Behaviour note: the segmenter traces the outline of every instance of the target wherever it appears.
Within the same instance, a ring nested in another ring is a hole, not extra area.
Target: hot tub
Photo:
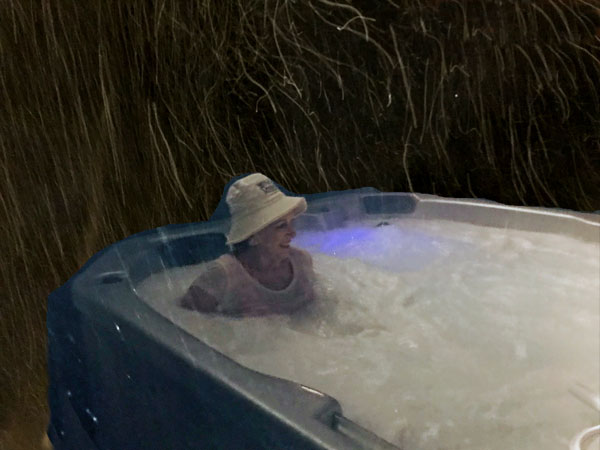
[[[402,408],[388,415],[369,405],[368,395],[353,396],[354,384],[333,383],[348,376],[329,366],[326,352],[314,360],[318,367],[307,366],[302,355],[295,354],[292,372],[263,359],[264,323],[249,321],[249,328],[237,328],[241,322],[209,322],[198,314],[179,310],[168,301],[147,299],[159,288],[147,281],[162,279],[166,290],[182,292],[185,282],[165,274],[189,269],[226,253],[225,236],[229,223],[221,204],[209,222],[166,226],[136,234],[99,252],[68,282],[48,297],[50,437],[56,449],[138,449],[253,448],[349,449],[436,448],[439,435],[465,436],[458,449],[482,444],[459,425],[470,412],[453,418],[452,411],[442,411],[447,420],[435,421],[423,414],[403,415]],[[434,264],[439,272],[452,270],[453,254],[413,226],[431,221],[565,237],[594,252],[600,243],[600,219],[598,215],[559,210],[510,207],[487,201],[447,199],[425,195],[380,192],[372,188],[305,196],[309,210],[296,220],[297,244],[335,261],[342,257],[349,268],[365,265],[375,278],[400,275],[403,280],[414,279]],[[432,335],[444,336],[447,325],[432,315],[432,323],[408,322],[425,311],[453,314],[449,304],[437,305],[423,295],[407,291],[398,314],[406,321],[402,336],[381,318],[383,326],[345,323],[340,327],[320,328],[306,323],[279,323],[267,318],[283,338],[308,335],[307,349],[315,342],[332,343],[342,347],[350,335],[357,342],[393,342],[412,365],[434,364],[441,356],[432,356],[431,362],[415,359],[415,355],[435,355]],[[350,239],[366,239],[372,232],[387,233],[399,220],[406,224],[404,258],[355,260],[348,244]],[[498,355],[519,361],[550,356],[542,346],[537,353],[526,339],[513,334],[507,335],[507,353],[500,349]],[[393,390],[399,405],[415,409],[414,390],[426,389],[432,378],[418,373]],[[477,409],[479,398],[472,398],[472,415],[489,415],[490,423],[499,422],[498,433],[515,433],[503,420],[502,401],[498,410]],[[593,403],[598,387],[589,383],[589,375],[598,373],[596,356],[592,355],[578,396]],[[477,367],[470,367],[478,350],[460,349],[458,341],[450,346],[459,354],[443,358],[466,358],[463,370],[478,373]],[[377,377],[377,362],[372,354],[359,354],[360,366],[375,368],[365,385]],[[568,448],[569,438],[596,423],[583,423],[568,436],[556,438],[556,448]],[[378,425],[380,421],[397,417],[398,434]],[[584,328],[596,319],[597,304],[581,320]],[[454,252],[466,253],[465,243],[449,238]],[[345,255],[334,244],[330,232],[345,242]],[[528,245],[520,237],[512,239],[509,245]],[[521,330],[512,319],[504,314],[512,330]],[[458,286],[468,273],[454,273]],[[361,315],[368,306],[356,304],[357,318]],[[275,352],[286,357],[286,349],[266,346]],[[311,372],[323,375],[325,383],[309,376]],[[408,423],[406,417],[414,417],[419,424]],[[249,333],[245,343],[239,329]],[[598,342],[590,342],[588,347],[595,351]],[[514,305],[503,308],[517,314]],[[439,401],[432,397],[428,402],[433,406]],[[409,431],[420,427],[418,436]],[[379,383],[372,391],[383,391]],[[539,419],[531,418],[533,429]],[[389,407],[382,400],[381,411]],[[589,413],[580,413],[585,420]]]

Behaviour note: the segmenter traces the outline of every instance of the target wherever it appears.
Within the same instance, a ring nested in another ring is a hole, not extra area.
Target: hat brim
[[[231,228],[227,236],[227,245],[232,245],[241,242],[255,234],[290,212],[297,209],[296,216],[305,212],[307,208],[306,200],[302,197],[294,197],[286,196],[274,204],[262,209],[257,213],[242,218],[231,224]]]

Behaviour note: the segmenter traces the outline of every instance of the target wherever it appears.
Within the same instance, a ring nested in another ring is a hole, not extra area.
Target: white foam
[[[292,243],[310,250],[313,256],[319,302],[294,318],[273,317],[245,319],[211,318],[175,307],[172,302],[193,281],[198,267],[176,268],[143,281],[136,289],[147,302],[179,326],[249,368],[311,386],[340,400],[346,416],[394,443],[409,449],[565,449],[574,434],[598,421],[598,412],[569,391],[574,385],[584,386],[591,399],[599,394],[600,385],[600,246],[557,235],[476,226],[452,222],[405,219],[385,227],[355,224],[338,233],[302,233]]]

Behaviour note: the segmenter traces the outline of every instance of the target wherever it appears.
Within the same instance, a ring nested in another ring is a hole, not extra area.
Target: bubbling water
[[[589,404],[600,391],[600,245],[557,235],[477,226],[455,222],[402,219],[378,228],[369,223],[352,223],[339,231],[298,233],[293,245],[307,249],[313,256],[318,301],[294,317],[277,316],[239,319],[209,317],[175,307],[173,299],[182,294],[199,270],[193,266],[173,269],[145,280],[136,290],[149,304],[187,331],[248,368],[311,386],[340,400],[346,416],[402,448],[455,449],[566,449],[575,433],[598,422],[598,413]]]

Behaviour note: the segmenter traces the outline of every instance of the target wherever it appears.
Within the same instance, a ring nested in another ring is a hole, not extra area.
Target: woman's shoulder
[[[311,258],[310,254],[305,250],[301,248],[290,246],[290,252],[292,256],[303,258]]]
[[[293,258],[301,264],[303,265],[312,266],[312,257],[309,252],[303,249],[295,247],[290,247],[290,253],[292,258]]]
[[[194,284],[204,283],[208,281],[212,282],[216,282],[226,278],[227,274],[227,270],[226,268],[229,263],[228,259],[222,257],[226,255],[224,255],[216,259],[204,262],[201,266],[197,276],[194,281]]]
[[[217,306],[225,294],[228,286],[227,273],[221,261],[218,259],[204,262],[200,266],[197,274],[183,296],[179,298],[178,304],[186,308],[206,312],[214,312]]]

